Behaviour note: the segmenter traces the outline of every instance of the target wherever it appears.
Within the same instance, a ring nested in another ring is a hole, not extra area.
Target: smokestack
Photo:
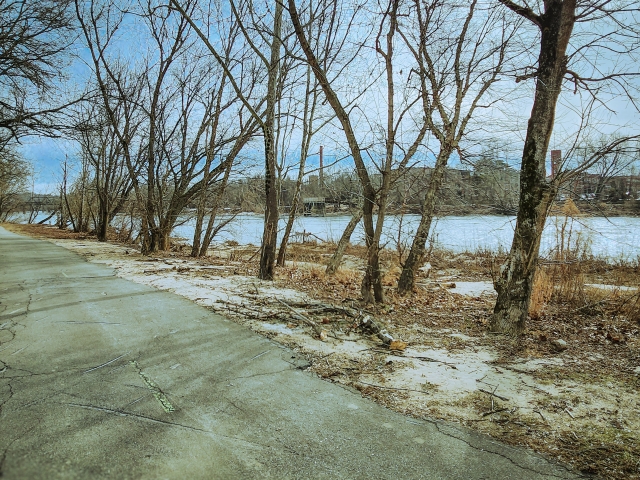
[[[562,159],[562,154],[561,150],[551,150],[551,179],[555,178],[560,168]]]
[[[319,183],[321,190],[324,186],[323,165],[323,147],[321,144],[319,151]]]

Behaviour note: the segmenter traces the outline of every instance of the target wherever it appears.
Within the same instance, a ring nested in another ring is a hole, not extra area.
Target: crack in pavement
[[[0,417],[2,416],[3,410],[4,405],[8,402],[13,398],[14,392],[13,387],[10,381],[5,385],[8,387],[9,394],[7,398],[2,400],[0,403]]]
[[[245,379],[263,376],[273,375],[293,370],[295,369],[287,368],[284,369],[270,372],[258,373],[250,375],[245,376],[241,376],[235,377],[228,379],[228,381],[232,381],[240,379]]]
[[[12,368],[9,363],[0,359],[0,363],[2,367],[0,371],[3,380],[8,380],[6,384],[8,391],[8,397],[2,399],[0,403],[0,416],[1,418],[5,406],[13,397],[15,392],[12,383],[13,376],[8,376],[7,374]],[[4,344],[11,343],[15,340],[17,334],[14,328],[19,325],[26,329],[24,325],[14,320],[10,320],[9,322],[5,322],[0,328],[0,330],[8,331],[11,335],[10,339],[3,342]],[[30,292],[27,297],[27,302],[23,313],[17,316],[25,315],[25,319],[28,315],[33,296]],[[2,466],[5,462],[8,449],[12,444],[12,442],[3,453],[2,457],[0,459],[0,475],[2,475]],[[23,284],[18,284],[19,289],[22,293],[25,290]],[[14,318],[10,316],[16,312],[11,312],[11,314],[3,315],[3,318]],[[12,356],[28,347],[29,345],[26,346],[13,353]],[[7,306],[6,304],[3,309],[6,310]]]
[[[180,427],[204,433],[213,434],[213,432],[196,427],[185,425],[180,423],[157,419],[152,417],[123,410],[97,406],[89,404],[84,404],[68,403],[65,405],[81,408],[98,411],[121,416],[134,418],[160,424]]]
[[[148,389],[152,391],[153,395],[160,404],[165,412],[170,413],[175,411],[175,407],[171,404],[166,395],[152,379],[146,374],[142,370],[138,365],[137,360],[132,360],[134,361],[129,362],[137,371],[140,377],[141,377]]]
[[[29,429],[22,434],[18,436],[11,440],[7,446],[3,451],[2,455],[0,457],[0,477],[4,476],[3,475],[3,468],[6,461],[7,455],[9,450],[15,442],[19,440],[28,434],[36,428],[35,426]]]
[[[514,460],[509,456],[500,452],[484,448],[480,448],[472,444],[468,441],[455,435],[450,432],[442,430],[438,422],[425,419],[425,421],[434,425],[439,433],[462,442],[475,450],[485,451],[503,458],[519,468],[549,477],[562,479],[567,477],[565,477],[549,473],[542,472],[534,468],[521,465]],[[554,463],[554,465],[563,469],[569,473],[575,475],[576,473],[563,465]],[[584,478],[588,478],[581,475],[578,475]]]
[[[193,431],[223,438],[231,440],[238,441],[268,449],[270,445],[248,440],[244,438],[221,434],[216,432],[193,426],[180,423],[157,419],[152,417],[122,410],[88,404],[66,403],[67,406],[102,412],[108,414],[131,418],[152,423],[182,428]]]

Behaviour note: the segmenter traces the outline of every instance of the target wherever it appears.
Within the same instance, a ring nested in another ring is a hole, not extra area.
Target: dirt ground
[[[292,245],[287,266],[277,270],[277,279],[271,283],[257,280],[256,246],[220,245],[205,259],[190,259],[185,248],[144,258],[135,246],[105,243],[50,227],[4,224],[9,230],[48,239],[93,261],[110,266],[123,278],[175,292],[306,355],[309,370],[324,378],[358,390],[362,395],[409,416],[437,418],[457,422],[513,445],[524,445],[573,466],[577,471],[613,479],[640,479],[640,314],[638,265],[592,261],[571,272],[549,273],[547,295],[541,287],[526,333],[518,341],[488,333],[487,326],[494,299],[490,273],[500,259],[488,253],[460,254],[434,251],[426,268],[422,269],[415,294],[400,298],[393,289],[399,273],[391,252],[385,252],[387,301],[383,306],[362,305],[358,299],[363,253],[357,246],[348,250],[342,267],[334,277],[325,276],[323,264],[332,252],[328,245]],[[556,274],[564,275],[562,285],[571,292],[558,298]]]

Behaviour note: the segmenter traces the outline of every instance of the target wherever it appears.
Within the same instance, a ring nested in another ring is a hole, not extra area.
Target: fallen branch
[[[218,298],[215,303],[209,307],[216,310],[215,305],[218,304],[224,305],[227,311],[247,316],[253,319],[264,321],[268,319],[277,318],[285,315],[280,312],[272,312],[265,314],[264,310],[251,307],[247,305],[240,305],[236,303],[227,301]]]
[[[543,415],[539,410],[533,410],[534,413],[538,413],[544,422],[548,424],[547,420],[546,419]]]
[[[481,388],[480,387],[479,391],[495,397],[500,399],[504,401],[511,401],[507,398],[496,394],[496,393],[485,390]]]
[[[453,369],[457,369],[457,367],[453,364],[443,361],[431,358],[432,357],[416,356],[402,356],[405,358],[409,358],[416,359],[427,362],[440,363],[445,365]]]
[[[365,382],[361,381],[357,381],[357,383],[377,388],[392,390],[406,391],[410,391],[424,394],[428,395],[430,393],[420,390],[397,387],[389,387],[380,385],[372,384]]]
[[[483,417],[489,416],[489,415],[502,412],[508,410],[508,408],[500,408],[502,409],[495,410],[491,410],[482,414]]]
[[[342,313],[352,318],[356,318],[360,316],[360,312],[353,308],[340,306],[331,304],[314,302],[313,303],[305,302],[297,302],[290,305],[294,307],[305,308],[312,310],[314,313],[327,312]]]
[[[367,314],[359,323],[360,327],[370,331],[376,335],[384,344],[389,345],[394,339],[386,330],[382,328]]]
[[[287,308],[293,313],[293,317],[312,327],[316,334],[320,337],[322,337],[322,333],[323,331],[321,327],[315,322],[309,319],[297,311],[292,307],[285,302],[276,297],[274,297],[276,300]]]

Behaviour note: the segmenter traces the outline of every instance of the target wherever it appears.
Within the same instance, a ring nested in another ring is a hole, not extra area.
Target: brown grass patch
[[[1,223],[2,227],[12,232],[30,236],[37,238],[60,239],[83,239],[95,237],[87,233],[75,233],[66,229],[60,229],[54,226],[47,225],[31,224]]]

